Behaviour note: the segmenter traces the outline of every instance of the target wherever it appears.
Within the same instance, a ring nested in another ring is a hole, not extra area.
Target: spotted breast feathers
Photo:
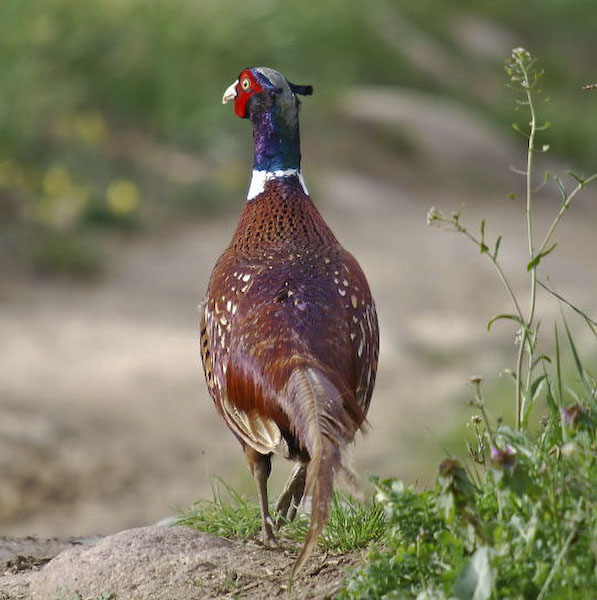
[[[340,393],[355,430],[362,426],[374,386],[378,347],[378,328],[375,308],[367,282],[356,260],[339,243],[297,181],[271,182],[261,196],[247,203],[230,245],[219,258],[211,277],[201,323],[201,349],[209,390],[219,411],[239,440],[263,454],[274,452],[290,458],[306,451],[301,446],[280,401],[295,367],[318,367]]]

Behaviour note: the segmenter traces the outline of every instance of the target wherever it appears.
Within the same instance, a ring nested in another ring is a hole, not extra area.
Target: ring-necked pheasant
[[[304,492],[312,492],[311,524],[293,572],[299,569],[310,555],[327,517],[335,472],[342,467],[342,451],[363,425],[374,386],[378,355],[378,326],[375,308],[366,279],[356,259],[342,247],[310,200],[301,172],[297,94],[310,95],[313,88],[290,83],[283,75],[271,68],[246,68],[224,94],[223,103],[234,100],[236,115],[253,122],[254,166],[247,200],[231,242],[218,260],[212,273],[201,317],[201,350],[207,384],[217,409],[243,447],[250,470],[256,481],[262,518],[262,533],[265,544],[276,544],[274,530],[285,519],[293,519]],[[273,522],[268,509],[267,486],[273,453],[297,462],[276,505],[277,523]]]

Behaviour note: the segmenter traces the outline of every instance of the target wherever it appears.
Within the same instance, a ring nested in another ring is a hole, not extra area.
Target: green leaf
[[[537,377],[531,384],[529,389],[528,400],[525,404],[525,407],[523,417],[523,422],[526,422],[536,399],[541,389],[541,385],[546,378],[546,374],[542,374]]]
[[[565,172],[571,177],[577,181],[581,187],[584,186],[586,180],[583,178],[579,176],[572,171],[569,170]]]
[[[536,397],[539,391],[541,383],[546,379],[546,375],[542,374],[537,377],[532,383],[530,387],[530,396],[531,400],[535,400]]]
[[[489,249],[487,245],[485,243],[485,227],[486,223],[484,218],[480,224],[480,231],[481,241],[479,244],[479,246],[481,254],[486,253],[487,253]]]
[[[512,192],[508,194],[507,197],[513,200],[516,200],[518,197],[516,193],[514,192]]]
[[[546,388],[546,402],[550,410],[553,419],[557,420],[559,413],[559,408],[556,402],[554,395],[552,391],[552,386],[550,381],[547,377],[547,372],[543,364],[545,379],[547,383]]]
[[[574,343],[568,324],[565,318],[562,313],[562,316],[564,323],[569,343],[574,360],[576,368],[581,379],[590,397],[592,397],[592,389],[590,383],[587,379],[587,377],[575,344]]]
[[[513,123],[512,126],[513,130],[527,138],[529,138],[529,134],[521,129],[521,127],[517,124],[519,123]]]
[[[514,314],[501,314],[492,318],[488,323],[487,327],[488,331],[492,328],[491,327],[496,321],[504,319],[512,320],[520,324],[521,325],[523,325],[523,323],[519,316],[518,316]]]
[[[563,398],[562,393],[562,383],[561,362],[561,358],[559,336],[557,322],[554,326],[555,332],[555,340],[556,362],[557,394],[557,401],[559,406],[562,406],[562,402]]]
[[[557,185],[561,193],[563,202],[565,202],[568,198],[568,194],[560,178],[556,176],[553,177],[553,178]]]
[[[556,247],[558,243],[554,243],[551,247],[544,251],[539,253],[527,264],[527,271],[530,271],[536,267],[544,257],[551,253]]]
[[[489,600],[495,588],[495,573],[491,567],[490,558],[491,549],[487,546],[482,546],[477,549],[468,563],[460,574],[454,585],[452,592],[459,600]]]
[[[581,309],[567,300],[561,295],[554,290],[550,288],[542,282],[538,280],[537,283],[547,291],[559,300],[568,306],[578,314],[582,317],[593,333],[597,338],[597,330],[594,328],[597,327],[597,322],[592,319]]]
[[[532,369],[533,369],[541,362],[546,362],[551,364],[552,360],[550,359],[552,358],[547,355],[543,354],[535,358],[532,363]]]
[[[505,483],[514,494],[520,498],[526,496],[530,498],[534,498],[541,493],[541,488],[536,484],[527,470],[518,462],[511,473],[504,472],[504,477]]]
[[[518,169],[518,168],[511,164],[512,165],[509,165],[510,170],[515,173],[526,177],[527,173],[525,170]]]
[[[502,239],[502,235],[498,235],[497,239],[496,239],[494,251],[493,256],[494,260],[497,259],[498,254]]]

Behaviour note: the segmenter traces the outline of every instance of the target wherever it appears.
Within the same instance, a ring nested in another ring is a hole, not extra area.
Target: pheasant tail
[[[345,404],[350,401],[343,397],[337,389],[321,370],[310,367],[299,367],[292,372],[288,382],[286,398],[293,415],[293,424],[297,437],[302,441],[310,456],[305,492],[312,490],[312,506],[310,526],[301,551],[293,567],[291,577],[302,567],[311,554],[327,518],[332,492],[335,472],[342,467],[342,449],[353,437],[364,417],[356,402],[352,402],[349,411]]]

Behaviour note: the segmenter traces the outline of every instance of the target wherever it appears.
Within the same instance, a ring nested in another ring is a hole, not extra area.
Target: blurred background
[[[313,198],[342,242],[360,259],[376,298],[381,326],[381,358],[368,435],[358,441],[354,454],[358,473],[400,477],[423,486],[432,481],[436,464],[447,452],[464,453],[470,375],[483,375],[493,414],[513,414],[507,395],[512,385],[497,373],[514,364],[513,327],[504,323],[486,331],[488,319],[511,308],[489,265],[466,240],[425,226],[426,211],[433,205],[446,210],[464,207],[462,219],[474,229],[484,217],[490,239],[501,233],[504,266],[518,289],[526,284],[523,206],[507,196],[522,189],[523,181],[508,165],[523,165],[525,141],[510,128],[513,120],[525,125],[526,115],[517,112],[502,67],[512,48],[522,45],[538,57],[546,72],[540,118],[554,124],[539,137],[552,151],[539,159],[538,175],[571,167],[588,176],[597,166],[597,92],[582,91],[582,86],[597,80],[597,6],[593,0],[464,0],[284,2],[272,0],[2,0],[0,10],[0,534],[87,535],[153,522],[210,493],[210,478],[219,475],[244,493],[255,494],[239,446],[216,414],[205,388],[197,345],[197,309],[215,259],[228,242],[246,194],[251,168],[251,130],[220,102],[223,91],[246,65],[272,66],[297,83],[313,83],[316,93],[302,104],[303,171]],[[584,192],[557,233],[558,249],[542,267],[542,276],[593,316],[597,314],[596,239],[597,190]],[[536,226],[544,232],[560,204],[557,190],[545,189],[537,201]],[[549,331],[559,306],[542,296],[539,313]],[[290,467],[279,460],[274,465],[274,494]],[[590,338],[579,328],[579,345],[591,356]]]

